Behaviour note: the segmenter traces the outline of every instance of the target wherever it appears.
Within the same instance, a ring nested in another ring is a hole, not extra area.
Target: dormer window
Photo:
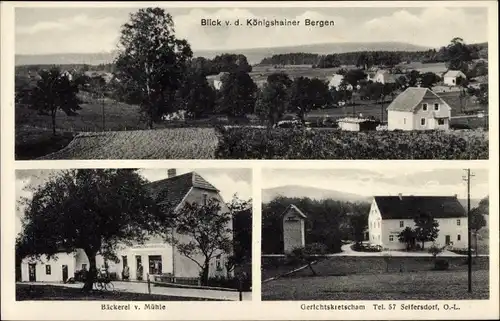
[[[435,103],[434,105],[434,109],[435,111],[439,111],[440,104],[439,103]]]
[[[422,107],[423,111],[427,111],[428,107],[428,104],[427,103],[423,103]]]

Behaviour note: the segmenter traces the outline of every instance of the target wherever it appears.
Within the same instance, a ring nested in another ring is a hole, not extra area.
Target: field
[[[306,268],[289,276],[266,282],[262,284],[262,300],[373,300],[396,299],[484,299],[488,298],[489,277],[488,273],[489,265],[488,257],[482,257],[474,258],[473,271],[473,286],[474,292],[471,297],[467,292],[467,272],[466,257],[450,257],[446,258],[450,264],[450,269],[446,271],[433,271],[433,262],[431,257],[392,257],[387,265],[383,257],[372,257],[336,256],[321,261],[312,266],[319,276],[313,276],[310,270]],[[279,259],[272,259],[264,258],[262,264],[262,279],[281,274],[285,272],[287,267],[279,263]],[[293,266],[287,269],[292,270]]]
[[[211,301],[208,299],[196,298],[188,297],[190,298],[160,295],[155,295],[121,292],[98,292],[84,293],[81,289],[47,285],[38,285],[16,284],[16,301],[29,300],[31,301],[36,300],[50,301],[55,300],[79,300],[116,301]]]
[[[372,275],[326,276],[287,279],[281,279],[262,284],[262,300],[450,300],[489,299],[489,272],[484,270],[473,272],[473,294],[468,294],[467,289],[467,272],[462,271],[458,272],[438,271],[403,273],[394,273],[379,275]]]

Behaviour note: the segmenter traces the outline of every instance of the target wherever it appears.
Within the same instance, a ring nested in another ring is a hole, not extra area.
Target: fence
[[[206,286],[202,286],[199,278],[178,277],[174,277],[169,275],[153,275],[147,274],[147,286],[148,294],[152,294],[151,287],[154,286],[173,287],[189,289],[209,290],[220,291],[234,292],[238,292],[239,296],[239,301],[243,301],[243,288],[241,279],[239,283],[238,289],[230,288],[212,287]],[[195,284],[186,284],[188,283],[197,283]]]

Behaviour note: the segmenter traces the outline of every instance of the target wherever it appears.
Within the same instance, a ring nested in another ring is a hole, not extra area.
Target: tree
[[[357,244],[361,243],[364,239],[364,235],[365,231],[368,226],[368,218],[366,214],[355,214],[350,217],[350,222],[354,239]]]
[[[408,86],[411,87],[416,87],[421,76],[420,77],[420,72],[416,70],[412,70],[407,74],[408,76]]]
[[[223,112],[230,116],[239,118],[244,116],[249,113],[253,113],[255,107],[257,87],[249,74],[244,71],[236,71],[228,74],[222,78],[222,85],[220,90],[219,111]]]
[[[252,261],[252,200],[242,200],[237,197],[237,195],[234,195],[232,201],[227,204],[228,207],[233,214],[232,220],[233,224],[233,254],[228,259],[226,266],[228,273],[234,271],[235,267]]]
[[[25,207],[24,216],[22,220],[23,231],[20,239],[23,246],[22,254],[38,257],[44,254],[49,258],[57,258],[57,253],[63,251],[70,253],[80,248],[84,251],[89,261],[89,274],[83,288],[86,291],[90,291],[97,274],[96,263],[96,256],[100,254],[109,260],[116,260],[115,250],[121,245],[143,244],[148,235],[155,234],[165,222],[149,192],[145,187],[146,181],[133,170],[127,169],[78,169],[65,171],[51,178],[43,185],[32,188],[33,198],[20,201]]]
[[[406,250],[408,251],[414,248],[415,247],[416,239],[416,231],[409,227],[406,227],[404,230],[399,233],[398,238],[399,242],[407,244],[406,245]]]
[[[41,78],[37,81],[36,85],[31,91],[29,101],[30,108],[37,110],[40,115],[51,115],[53,135],[56,135],[56,117],[57,111],[61,110],[69,116],[77,115],[76,111],[82,109],[79,105],[77,96],[78,90],[78,86],[74,83],[70,81],[68,77],[62,74],[59,68],[55,67],[48,70],[42,70],[39,74]]]
[[[290,253],[287,254],[288,259],[293,262],[307,265],[315,277],[318,273],[314,270],[312,265],[319,260],[325,257],[326,251],[326,245],[319,243],[310,243],[312,244],[307,244],[303,247],[293,249]]]
[[[439,228],[438,230],[439,224],[433,217],[426,213],[422,213],[414,219],[416,227],[415,230],[416,235],[416,239],[421,242],[423,250],[425,242],[431,241],[435,241],[438,236]]]
[[[198,71],[194,71],[187,74],[181,86],[176,93],[176,105],[178,110],[186,110],[188,114],[195,119],[213,113],[215,108],[216,94],[214,88],[210,86],[204,74]]]
[[[478,255],[478,233],[486,224],[486,220],[484,216],[489,214],[489,196],[481,200],[477,207],[471,209],[470,214],[471,215],[470,222],[470,228],[474,235],[475,243],[476,255]]]
[[[220,255],[227,254],[231,254],[233,245],[230,225],[232,220],[232,212],[222,210],[222,205],[218,199],[213,198],[208,200],[206,204],[192,203],[186,202],[183,207],[174,213],[172,217],[173,225],[164,227],[164,235],[167,242],[171,244],[183,255],[198,265],[200,269],[201,282],[204,285],[208,284],[209,272],[209,265],[211,260]],[[166,208],[172,208],[167,203]],[[173,233],[170,231],[173,226]]]
[[[433,243],[433,244],[428,250],[428,251],[432,256],[435,261],[437,257],[437,256],[443,252],[446,247],[447,246],[441,247],[440,247]]]
[[[446,56],[447,68],[453,70],[461,70],[467,72],[468,66],[468,62],[472,61],[472,57],[470,48],[465,44],[462,38],[456,37],[451,40],[450,44],[445,48]]]
[[[351,69],[345,74],[344,78],[348,84],[349,84],[354,88],[356,88],[358,84],[361,80],[366,79],[366,74],[363,70],[359,69]]]
[[[160,8],[145,8],[130,15],[130,21],[123,25],[119,42],[120,46],[119,54],[115,62],[120,83],[124,88],[132,102],[140,105],[141,111],[147,116],[149,128],[165,114],[172,111],[173,102],[175,93],[179,86],[183,75],[185,73],[192,55],[192,51],[187,41],[175,38],[174,25],[171,15]]]
[[[436,83],[440,81],[440,77],[434,73],[432,72],[427,72],[421,75],[421,86],[427,88],[431,89]]]
[[[282,117],[286,111],[287,105],[289,98],[289,87],[291,86],[292,82],[286,73],[273,73],[267,77],[267,82],[259,93],[256,102],[256,113],[260,115],[261,118],[266,120],[271,126],[278,122]]]
[[[299,77],[294,79],[290,89],[290,97],[288,105],[288,110],[296,114],[300,118],[302,122],[305,122],[305,115],[311,110],[317,108],[324,107],[333,101],[327,83],[316,78],[312,79],[305,77]]]

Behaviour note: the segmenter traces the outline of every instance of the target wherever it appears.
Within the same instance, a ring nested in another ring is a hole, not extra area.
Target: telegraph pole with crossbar
[[[471,293],[472,291],[472,265],[471,242],[472,235],[471,230],[471,226],[470,203],[470,180],[474,175],[475,174],[471,174],[470,169],[465,169],[466,173],[466,174],[463,178],[467,183],[467,217],[468,227],[467,225],[468,233],[468,287],[468,292]]]

